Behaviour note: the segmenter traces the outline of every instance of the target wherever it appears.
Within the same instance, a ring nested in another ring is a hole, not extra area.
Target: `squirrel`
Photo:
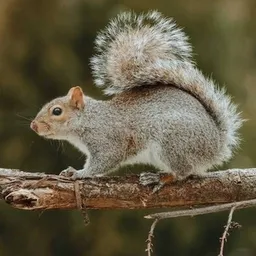
[[[122,166],[139,163],[152,165],[161,172],[168,173],[173,176],[175,180],[182,180],[191,175],[199,176],[229,160],[240,141],[238,130],[241,126],[243,121],[236,107],[223,89],[219,89],[212,79],[206,78],[198,68],[192,58],[192,50],[187,37],[181,28],[171,19],[167,18],[157,11],[151,11],[137,15],[133,12],[125,12],[120,14],[112,20],[106,28],[97,35],[95,43],[96,54],[91,59],[91,66],[95,84],[104,90],[105,94],[112,97],[106,100],[97,100],[85,95],[79,86],[72,87],[66,96],[57,98],[46,104],[31,123],[30,127],[39,135],[47,139],[66,140],[87,156],[83,169],[79,170],[70,167],[60,173],[67,176],[75,180],[93,176],[106,175]]]

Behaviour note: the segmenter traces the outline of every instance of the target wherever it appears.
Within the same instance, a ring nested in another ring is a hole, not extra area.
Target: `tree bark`
[[[47,175],[43,173],[35,173],[23,172],[18,170],[0,169],[0,194],[1,198],[14,207],[27,210],[44,209],[72,209],[79,208],[78,201],[88,209],[136,209],[178,207],[205,206],[256,199],[256,169],[235,169],[223,171],[211,172],[204,177],[198,178],[192,178],[185,181],[172,183],[165,186],[157,192],[152,194],[153,186],[142,186],[139,182],[139,175],[97,177],[74,181],[67,178],[56,175]],[[165,174],[160,174],[163,176],[169,176]]]

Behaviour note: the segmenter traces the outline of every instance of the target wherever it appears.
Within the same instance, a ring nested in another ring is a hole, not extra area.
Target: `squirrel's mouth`
[[[30,125],[30,128],[34,131],[40,136],[47,138],[51,138],[54,137],[54,132],[53,134],[50,130],[50,125],[45,122],[41,122],[39,121],[33,120]]]

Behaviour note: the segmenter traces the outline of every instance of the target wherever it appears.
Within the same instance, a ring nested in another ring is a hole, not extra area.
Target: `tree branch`
[[[0,169],[0,197],[13,206],[17,208],[30,210],[39,209],[70,209],[81,208],[81,205],[89,209],[135,209],[183,207],[206,206],[256,199],[256,168],[240,170],[236,169],[224,171],[212,172],[201,178],[188,179],[187,181],[179,182],[164,186],[160,191],[152,194],[153,187],[146,187],[139,184],[139,176],[135,175],[115,177],[110,176],[104,177],[87,178],[75,182],[67,178],[56,175],[48,175],[41,173],[31,173],[7,169]],[[80,190],[80,197],[77,196]],[[167,174],[160,174],[165,176]]]
[[[221,238],[220,239],[221,244],[220,248],[220,252],[218,256],[223,256],[224,254],[223,255],[224,249],[224,245],[226,241],[227,243],[227,237],[229,234],[228,232],[232,225],[232,222],[233,214],[236,208],[236,206],[233,206],[230,211],[228,218],[228,220],[223,233]]]
[[[254,207],[256,206],[256,199],[252,199],[250,200],[242,201],[238,202],[228,203],[218,205],[202,207],[200,208],[196,208],[180,210],[173,210],[175,211],[156,213],[144,216],[144,218],[149,219],[159,219],[159,220],[163,219],[188,216],[194,217],[193,216],[208,214],[211,213],[216,213],[218,212],[230,210],[232,208],[240,209]]]

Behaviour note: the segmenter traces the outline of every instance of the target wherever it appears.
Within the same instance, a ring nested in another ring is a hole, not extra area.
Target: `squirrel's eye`
[[[53,115],[58,116],[62,114],[62,109],[58,107],[57,107],[53,109],[52,112]]]

